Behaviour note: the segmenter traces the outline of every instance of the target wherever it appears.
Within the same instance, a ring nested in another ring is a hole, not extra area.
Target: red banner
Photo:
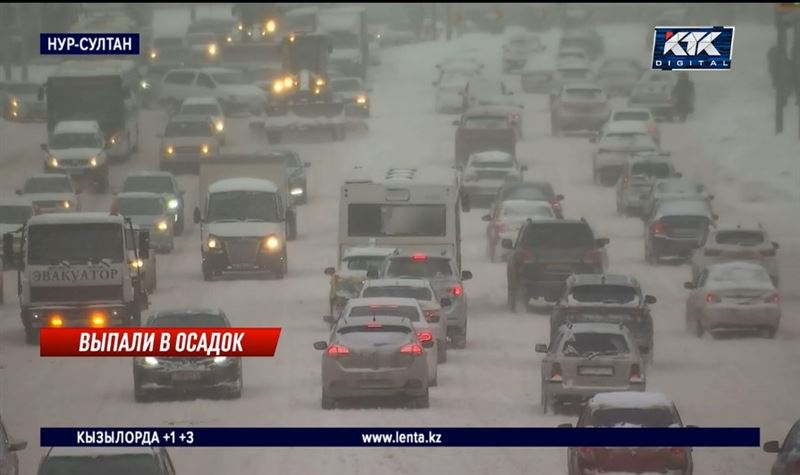
[[[217,356],[240,357],[274,357],[281,330],[280,328],[41,328],[40,333],[40,356],[45,357],[99,356],[134,357],[204,357]]]

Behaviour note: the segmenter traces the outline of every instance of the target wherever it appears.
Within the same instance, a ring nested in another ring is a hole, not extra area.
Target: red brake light
[[[462,295],[463,293],[463,288],[459,285],[457,285],[452,288],[452,292],[453,296],[458,297]]]
[[[707,303],[717,303],[721,302],[721,298],[717,295],[712,293],[708,293],[707,295],[706,293],[705,299]]]
[[[367,324],[367,328],[381,328],[384,326],[379,322],[369,322],[371,323]]]
[[[551,207],[555,209],[559,209],[561,206],[560,202],[556,200],[554,200],[550,202]]]
[[[590,461],[594,459],[595,455],[595,453],[594,448],[590,447],[580,447],[578,450],[579,457],[585,461]]]
[[[583,260],[584,264],[595,264],[599,265],[602,261],[602,252],[598,249],[590,249],[585,252]]]
[[[777,254],[776,253],[774,249],[770,249],[768,250],[764,250],[760,251],[760,255],[766,257],[773,257]]]
[[[623,185],[627,185],[629,183],[630,179],[631,178],[627,175],[624,175],[623,178],[622,183],[623,181]]]
[[[704,251],[704,255],[707,256],[719,256],[721,255],[721,251],[720,250],[712,249],[707,249]]]
[[[551,382],[559,382],[563,381],[560,364],[558,363],[553,363],[551,367],[551,370],[549,380]]]
[[[410,354],[413,356],[421,356],[423,353],[423,349],[419,344],[415,343],[411,343],[403,346],[400,350],[400,352],[406,354]]]
[[[776,294],[773,294],[767,298],[765,300],[766,303],[780,304],[780,296],[778,293],[774,293]]]
[[[670,454],[675,457],[683,457],[685,453],[684,449],[682,448],[676,447],[670,449]]]
[[[495,229],[497,233],[503,232],[507,230],[507,224],[503,222],[496,222],[495,225]]]
[[[412,260],[417,261],[426,261],[428,257],[427,254],[423,253],[416,253],[412,255]]]
[[[650,227],[650,231],[651,235],[655,236],[664,235],[664,228],[663,224],[659,221],[655,221]]]
[[[426,330],[422,330],[417,332],[417,337],[421,343],[422,343],[433,340],[433,336],[431,332]]]
[[[641,370],[638,364],[635,364],[631,366],[629,382],[634,383],[640,383],[644,381],[644,379],[642,375]]]
[[[648,127],[648,132],[652,134],[656,133],[657,131],[657,127],[655,124],[651,123]]]
[[[342,345],[336,344],[331,344],[326,351],[327,356],[335,357],[344,356],[350,354],[350,349]]]

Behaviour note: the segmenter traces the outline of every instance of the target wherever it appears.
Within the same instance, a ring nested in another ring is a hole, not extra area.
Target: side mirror
[[[547,353],[548,351],[548,345],[544,344],[536,344],[535,347],[535,352],[540,353]]]
[[[491,221],[491,215],[489,214],[484,214],[481,219],[484,221],[488,222]]]
[[[314,349],[319,350],[325,350],[328,346],[328,344],[324,341],[316,341],[318,342],[314,342],[313,345]]]
[[[3,235],[3,257],[6,262],[14,262],[14,251],[13,247],[14,241],[14,235],[11,233],[7,233]]]
[[[379,278],[379,274],[377,270],[373,269],[369,269],[367,272],[367,275],[366,275],[368,279],[377,279]]]
[[[778,249],[780,249],[780,246],[778,242],[774,241],[772,243],[773,248],[777,250]]]
[[[440,299],[440,306],[443,307],[448,307],[452,304],[452,300],[451,299],[447,297],[444,297]]]
[[[41,143],[40,146],[41,150],[46,151],[48,151],[48,147],[46,143]]]
[[[473,276],[470,270],[465,270],[461,272],[461,280],[464,281],[472,279]]]
[[[202,217],[201,212],[199,208],[195,208],[194,211],[193,216],[193,220],[196,225],[202,221]]]
[[[609,238],[598,238],[594,240],[597,247],[603,247],[609,244],[610,240]]]
[[[332,325],[333,324],[336,322],[336,318],[332,315],[328,314],[323,316],[323,321]]]
[[[692,282],[684,282],[683,287],[688,290],[694,290],[696,287],[694,283]]]
[[[138,243],[138,252],[139,258],[144,259],[148,259],[150,250],[150,237],[149,232],[143,231],[139,234]]]
[[[25,449],[27,446],[27,441],[21,440],[15,440],[13,439],[9,441],[8,451],[12,452],[19,451]]]
[[[526,171],[528,170],[528,166],[527,165],[523,165],[520,167],[522,171]]]
[[[777,440],[773,440],[771,441],[765,442],[763,446],[763,451],[767,453],[779,453],[781,450],[780,444]]]
[[[426,349],[432,348],[434,346],[435,342],[434,340],[429,340],[422,342],[422,347]]]
[[[304,168],[310,168],[311,165],[310,162],[304,162],[303,165]]]
[[[657,302],[657,298],[655,296],[649,295],[645,295],[644,302],[649,305],[655,304]]]
[[[452,122],[452,125],[455,126],[459,126],[460,124],[460,120],[456,120]]]
[[[334,275],[335,273],[335,268],[333,267],[326,267],[324,270],[324,274],[330,276]]]
[[[501,247],[508,250],[513,249],[513,242],[512,240],[508,238],[504,238],[501,242]]]
[[[565,197],[564,196],[563,194],[559,194],[555,196],[555,199],[558,201],[563,201]]]
[[[571,423],[563,423],[556,426],[559,428],[571,428],[573,427]]]
[[[678,178],[682,178],[683,176],[684,175],[680,172],[676,172],[674,175],[674,177]]]

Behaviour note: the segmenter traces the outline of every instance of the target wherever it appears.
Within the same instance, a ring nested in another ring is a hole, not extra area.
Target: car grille
[[[185,154],[189,155],[196,154],[200,153],[200,147],[198,146],[178,146],[174,149],[176,154]]]
[[[229,238],[224,240],[225,248],[230,266],[247,265],[251,265],[255,264],[261,240],[260,238]]]
[[[122,300],[123,296],[122,286],[118,285],[112,285],[110,286],[93,286],[71,287],[31,287],[30,291],[31,297],[31,302],[78,302],[112,300]]]
[[[62,208],[64,202],[62,201],[36,201],[34,204],[39,208],[45,209],[56,208]]]
[[[509,175],[507,171],[478,171],[476,176],[480,179],[506,179]]]
[[[82,159],[63,159],[59,160],[59,165],[64,166],[85,166],[88,164],[88,160]]]

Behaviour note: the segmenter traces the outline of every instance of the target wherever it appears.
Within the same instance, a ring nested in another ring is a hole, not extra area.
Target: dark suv
[[[596,238],[592,228],[584,218],[578,220],[528,220],[520,230],[515,243],[510,239],[503,239],[501,247],[513,250],[507,265],[508,304],[512,312],[516,312],[521,304],[525,309],[530,299],[542,297],[551,302],[557,301],[563,291],[566,280],[571,275],[577,273],[604,273],[607,268],[607,255],[604,247],[609,243],[609,238]]]
[[[166,448],[144,447],[57,447],[49,449],[47,453],[41,460],[38,470],[37,475],[87,474],[120,474],[175,475],[176,472],[169,454]]]

